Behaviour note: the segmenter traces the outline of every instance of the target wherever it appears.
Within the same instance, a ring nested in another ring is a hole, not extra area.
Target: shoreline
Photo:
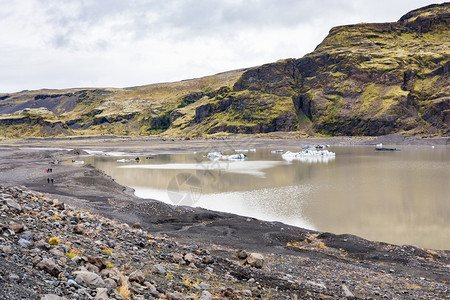
[[[184,207],[174,207],[156,200],[144,200],[135,196],[130,189],[118,184],[110,177],[101,171],[91,166],[77,166],[61,164],[61,160],[65,159],[69,160],[78,157],[80,150],[34,150],[30,148],[45,146],[52,148],[58,148],[67,141],[59,140],[32,140],[0,144],[0,181],[5,186],[22,186],[60,200],[71,206],[131,225],[138,222],[148,233],[166,235],[182,244],[209,249],[213,254],[226,259],[233,259],[236,249],[244,249],[249,252],[256,251],[268,256],[283,257],[292,262],[288,265],[274,260],[269,266],[274,269],[297,276],[303,276],[301,269],[292,270],[292,264],[302,265],[301,261],[305,259],[328,264],[332,267],[327,275],[330,281],[339,279],[335,272],[343,267],[353,269],[356,263],[361,265],[368,271],[380,274],[392,273],[398,280],[411,276],[439,283],[450,281],[450,275],[446,266],[450,263],[450,250],[436,251],[437,255],[413,246],[399,246],[370,241],[348,234],[337,235],[330,233],[322,233],[291,226],[277,222],[271,222],[198,208]],[[211,140],[163,141],[136,139],[85,140],[81,139],[67,144],[66,148],[79,149],[113,150],[135,153],[140,149],[145,149],[152,153],[177,153],[197,151],[203,147],[207,147]],[[382,138],[328,138],[295,140],[291,139],[255,139],[246,145],[261,145],[265,148],[287,146],[295,147],[308,144],[371,145],[381,142],[385,144],[449,145],[449,138],[412,140],[408,137],[391,136]],[[233,147],[242,144],[243,138],[233,140],[213,140],[215,146]],[[52,176],[57,179],[53,185],[47,183],[45,169],[49,166],[53,167]],[[432,261],[426,262],[425,257],[431,257]],[[93,145],[91,140],[102,145]]]

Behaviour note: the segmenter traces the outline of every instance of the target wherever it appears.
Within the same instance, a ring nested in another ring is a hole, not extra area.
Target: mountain
[[[437,135],[448,136],[450,132],[450,32],[449,28],[450,6],[448,2],[428,6],[408,13],[393,23],[358,24],[333,28],[321,44],[311,53],[299,59],[286,59],[252,68],[232,71],[202,78],[178,82],[119,89],[109,88],[25,91],[16,94],[0,94],[0,136],[98,135],[102,134],[133,135],[155,134],[196,136],[219,133],[261,133],[277,131],[297,131],[310,134],[374,136],[392,133]]]

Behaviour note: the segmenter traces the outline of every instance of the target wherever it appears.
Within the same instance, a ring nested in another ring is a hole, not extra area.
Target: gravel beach
[[[92,166],[76,166],[62,162],[78,159],[85,149],[150,154],[201,151],[210,145],[239,148],[243,144],[252,148],[300,146],[308,144],[369,145],[380,143],[388,145],[449,145],[449,138],[415,138],[394,135],[381,138],[334,138],[298,139],[287,136],[241,137],[192,140],[177,139],[96,137],[91,138],[37,139],[3,141],[0,145],[0,205],[0,287],[7,299],[38,299],[50,294],[72,299],[123,299],[119,289],[128,289],[130,299],[221,299],[225,298],[268,299],[440,299],[448,297],[450,276],[449,251],[436,251],[407,245],[401,246],[369,241],[352,235],[338,235],[307,230],[275,222],[267,222],[226,213],[210,211],[200,208],[176,207],[154,200],[145,200],[135,197],[132,190],[118,184],[110,177]],[[51,237],[57,238],[59,243],[51,244]],[[97,280],[97,285],[82,276]],[[42,299],[58,299],[53,295]],[[46,180],[54,177],[53,184]],[[53,173],[45,172],[50,167]]]

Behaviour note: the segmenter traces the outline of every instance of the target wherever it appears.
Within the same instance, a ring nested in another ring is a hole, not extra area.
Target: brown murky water
[[[373,147],[354,146],[350,147],[334,147],[327,149],[336,153],[335,158],[325,159],[285,161],[279,154],[266,149],[244,152],[249,157],[244,161],[210,160],[204,157],[207,153],[163,155],[158,155],[151,159],[140,156],[140,162],[117,162],[118,159],[130,159],[130,157],[113,157],[99,156],[87,157],[86,161],[105,171],[120,183],[134,188],[139,197],[156,199],[170,203],[195,205],[210,209],[235,213],[271,221],[278,221],[317,230],[338,233],[351,233],[368,239],[438,249],[450,249],[450,148],[443,146],[401,146],[401,151],[388,152],[374,151]],[[283,149],[294,151],[302,149]]]

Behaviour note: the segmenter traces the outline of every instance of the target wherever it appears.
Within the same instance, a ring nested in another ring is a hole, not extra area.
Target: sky
[[[331,27],[364,22],[394,22],[411,10],[438,2],[419,0],[215,0],[26,0],[0,0],[0,93],[6,93],[47,88],[55,89],[85,87],[126,87],[196,78],[236,69],[256,66],[286,58],[299,58],[312,51],[326,37]]]

